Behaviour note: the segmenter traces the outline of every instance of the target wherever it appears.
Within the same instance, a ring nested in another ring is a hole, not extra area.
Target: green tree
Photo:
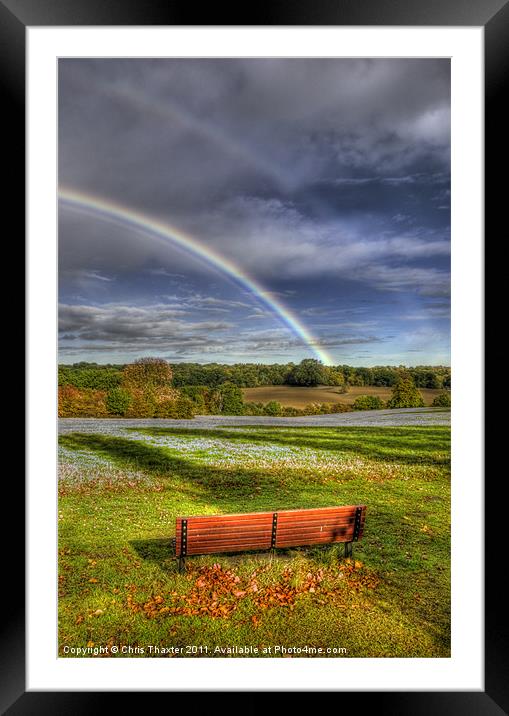
[[[371,368],[359,367],[356,372],[357,374],[357,385],[363,386],[367,386],[372,385],[373,381],[373,376]]]
[[[263,415],[264,404],[260,402],[248,402],[244,404],[244,415]]]
[[[198,414],[206,414],[208,411],[208,406],[210,389],[205,386],[193,385],[183,386],[180,390],[181,395],[187,397],[193,402],[195,411]]]
[[[343,387],[345,386],[345,382],[343,374],[340,370],[333,367],[325,366],[324,365],[323,369],[325,380],[326,385]]]
[[[122,416],[126,415],[132,401],[132,397],[127,390],[117,387],[109,390],[106,397],[106,406],[109,413]]]
[[[226,382],[219,386],[217,390],[220,413],[228,415],[242,415],[244,410],[244,404],[242,391],[238,386],[230,382]]]
[[[451,396],[450,392],[445,392],[436,396],[433,401],[432,404],[433,407],[451,407]]]
[[[424,406],[424,402],[422,396],[416,387],[411,377],[401,377],[393,388],[391,397],[387,403],[387,408],[405,408],[420,407]]]
[[[283,408],[280,402],[273,400],[268,402],[264,405],[263,414],[271,416],[281,416],[283,412]]]
[[[295,366],[289,375],[289,383],[294,385],[310,387],[326,383],[327,379],[326,372],[322,363],[315,359],[303,359],[299,365]]]
[[[371,395],[362,395],[357,397],[352,406],[354,410],[373,410],[382,409],[386,406],[383,401],[380,397]]]
[[[87,363],[80,367],[59,366],[58,377],[59,386],[70,385],[80,388],[89,388],[99,390],[106,390],[116,387],[120,384],[121,377],[121,373],[117,368],[108,366],[98,366],[90,368]]]
[[[376,366],[371,370],[372,380],[372,385],[379,386],[393,386],[397,381],[398,376],[395,367],[380,366]]]

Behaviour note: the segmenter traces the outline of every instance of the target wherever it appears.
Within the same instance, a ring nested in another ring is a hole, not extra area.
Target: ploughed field
[[[265,386],[242,389],[244,400],[248,402],[262,402],[277,401],[284,406],[301,408],[313,403],[342,403],[350,405],[361,395],[377,396],[385,402],[392,396],[392,388],[388,387],[366,386],[367,387],[349,386],[346,393],[341,393],[340,387],[328,386],[304,387],[281,385],[279,386]],[[440,389],[419,389],[426,406],[431,406],[434,398],[444,391]]]
[[[244,656],[275,657],[448,657],[450,653],[449,567],[450,463],[450,428],[446,425],[378,426],[306,426],[278,424],[195,426],[191,431],[170,421],[116,421],[61,421],[65,428],[59,438],[59,654],[64,657],[82,656],[108,658]],[[265,552],[188,558],[186,574],[179,574],[170,547],[176,516],[320,507],[366,503],[367,513],[364,538],[354,546],[354,560],[343,560],[341,545],[278,550],[275,559]]]

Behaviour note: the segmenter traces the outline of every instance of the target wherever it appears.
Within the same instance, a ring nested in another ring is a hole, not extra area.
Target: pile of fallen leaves
[[[227,617],[236,609],[237,605],[235,600],[241,597],[246,593],[240,588],[240,577],[231,570],[223,570],[220,564],[215,564],[211,567],[205,567],[200,569],[191,589],[186,595],[180,595],[181,604],[169,607],[169,613],[179,615],[208,615],[214,617]]]
[[[317,591],[319,585],[323,578],[324,571],[321,569],[314,573],[308,572],[303,582],[297,582],[293,571],[287,567],[283,572],[280,580],[272,584],[265,586],[256,596],[254,600],[256,605],[262,609],[270,608],[276,606],[286,606],[293,610],[297,595],[307,592],[313,593]]]
[[[380,582],[380,580],[375,573],[369,570],[360,562],[348,559],[339,567],[346,580],[349,588],[358,591],[362,589],[375,589]]]
[[[232,569],[225,569],[218,563],[198,569],[190,578],[193,582],[191,589],[184,594],[173,591],[164,596],[155,594],[147,601],[139,603],[134,600],[131,593],[127,597],[127,605],[134,612],[143,612],[147,618],[154,618],[166,615],[207,616],[218,618],[229,617],[237,608],[240,600],[249,599],[260,609],[267,609],[275,607],[287,607],[292,610],[300,594],[316,594],[322,604],[324,597],[333,598],[346,587],[358,591],[363,588],[374,589],[380,580],[359,562],[347,560],[338,567],[307,572],[304,577],[298,575],[289,567],[285,568],[278,580],[267,584],[261,584],[258,579],[261,573],[266,572],[270,567],[259,568],[243,580]],[[259,617],[253,616],[252,620],[255,627],[259,621]]]
[[[175,591],[169,593],[166,598],[160,595],[155,595],[143,603],[136,603],[130,594],[127,597],[127,602],[130,609],[135,612],[143,612],[149,619],[168,614],[175,615],[225,617],[229,616],[237,607],[237,600],[248,592],[240,587],[241,578],[231,570],[224,570],[220,564],[215,564],[211,567],[204,567],[200,569],[189,592],[181,594]]]

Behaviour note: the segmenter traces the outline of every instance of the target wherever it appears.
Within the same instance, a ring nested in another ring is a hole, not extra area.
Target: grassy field
[[[443,657],[450,656],[449,566],[450,462],[450,430],[447,426],[383,428],[274,428],[180,429],[168,428],[128,428],[107,434],[70,433],[60,437],[59,553],[59,652],[61,656],[142,657],[243,656],[233,648],[251,649],[246,656]],[[274,559],[265,553],[189,558],[186,573],[179,575],[169,549],[176,516],[356,504],[368,505],[364,539],[354,546],[354,561],[342,560],[340,546],[280,550]],[[294,653],[274,652],[276,646],[302,650]]]
[[[365,386],[367,387],[350,386],[346,393],[341,393],[339,388],[331,386],[301,387],[282,385],[280,386],[265,386],[253,388],[246,388],[242,390],[245,401],[266,403],[272,400],[278,401],[284,406],[300,408],[312,403],[332,403],[339,402],[350,405],[361,395],[377,396],[386,402],[391,396],[393,389],[386,387]],[[420,389],[425,405],[430,407],[435,396],[444,391],[437,389]]]

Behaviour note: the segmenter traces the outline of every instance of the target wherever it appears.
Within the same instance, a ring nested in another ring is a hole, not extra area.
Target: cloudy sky
[[[285,362],[313,356],[338,365],[449,364],[450,296],[450,69],[449,60],[267,59],[195,59],[67,59],[59,61],[59,209],[60,361],[127,362],[149,354],[173,361],[220,362]]]

